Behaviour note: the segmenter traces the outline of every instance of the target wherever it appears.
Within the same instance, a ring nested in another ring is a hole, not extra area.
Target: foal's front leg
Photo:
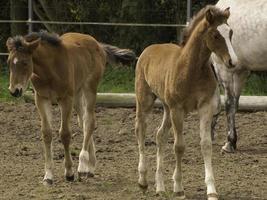
[[[52,118],[51,111],[51,101],[46,98],[40,97],[36,92],[35,97],[35,101],[41,120],[41,127],[42,137],[44,145],[45,167],[45,175],[43,181],[45,185],[51,185],[53,182],[53,167],[52,152],[51,147],[52,139],[51,116]]]
[[[215,183],[212,166],[212,151],[211,130],[211,126],[213,114],[215,113],[216,107],[216,102],[215,98],[210,102],[209,102],[204,105],[199,109],[200,121],[200,132],[201,142],[200,142],[202,154],[204,159],[205,171],[205,181],[207,188],[207,190],[208,200],[216,200],[218,199],[217,194],[215,187]]]
[[[71,141],[71,137],[70,120],[72,111],[73,103],[72,97],[67,97],[65,98],[60,100],[59,103],[60,108],[61,112],[61,126],[59,131],[62,143],[64,147],[64,156],[65,174],[66,180],[71,181],[75,180],[74,179],[74,174],[72,168],[73,164],[71,155],[69,147]]]

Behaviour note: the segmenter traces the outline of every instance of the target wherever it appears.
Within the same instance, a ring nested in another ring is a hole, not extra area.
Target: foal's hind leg
[[[183,109],[178,106],[176,106],[170,109],[170,113],[172,124],[174,135],[174,150],[176,158],[176,165],[175,170],[173,175],[174,185],[174,192],[179,199],[183,199],[185,198],[183,185],[182,184],[182,171],[181,167],[182,157],[184,153],[185,149],[185,145],[183,133],[183,125],[184,113]]]
[[[171,127],[170,113],[169,109],[166,105],[162,105],[164,106],[164,114],[162,123],[159,129],[158,130],[156,138],[157,144],[157,163],[156,178],[155,176],[156,182],[156,191],[157,193],[161,192],[165,192],[165,189],[163,175],[162,169],[163,171],[163,155],[167,141],[169,131]]]
[[[155,99],[155,95],[150,91],[149,90],[148,86],[146,86],[146,91],[145,88],[144,88],[139,91],[136,91],[136,110],[135,129],[135,133],[137,138],[139,151],[139,162],[138,166],[139,176],[138,183],[141,188],[146,189],[147,189],[148,185],[147,180],[147,166],[145,154],[145,141],[146,121],[146,116],[151,110],[153,106]]]
[[[69,147],[71,141],[71,137],[70,120],[72,111],[73,103],[72,97],[68,97],[64,99],[59,100],[59,104],[61,112],[61,126],[59,131],[62,143],[64,147],[64,156],[65,174],[66,180],[71,181],[75,180],[74,179],[74,174],[72,168],[73,164],[71,155]]]
[[[42,137],[44,145],[45,166],[45,175],[43,180],[45,185],[51,185],[53,182],[53,168],[52,151],[51,147],[52,141],[52,136],[51,119],[52,115],[51,114],[51,101],[45,98],[41,97],[37,94],[35,94],[35,101],[41,120],[41,127]]]
[[[203,154],[205,169],[205,181],[207,188],[207,190],[208,200],[216,200],[218,199],[217,194],[215,187],[215,183],[212,166],[212,151],[211,130],[212,117],[216,112],[217,102],[215,97],[217,95],[213,95],[215,96],[210,100],[210,102],[206,102],[199,110],[200,120],[200,131],[201,143],[200,141],[202,156]]]
[[[79,127],[82,128],[83,128],[83,96],[81,90],[80,93],[79,91],[75,97],[74,108],[77,114],[77,118]]]
[[[79,177],[84,176],[90,177],[94,176],[95,166],[96,164],[95,147],[93,139],[93,133],[95,126],[95,114],[94,109],[95,111],[96,96],[96,92],[88,91],[86,91],[84,95],[84,104],[83,127],[84,136],[82,149],[80,153],[79,160],[78,173]]]

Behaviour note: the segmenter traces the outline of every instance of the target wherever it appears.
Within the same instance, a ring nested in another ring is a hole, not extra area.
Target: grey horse
[[[232,54],[235,54],[237,59],[237,65],[233,70],[225,68],[223,61],[214,54],[212,54],[211,59],[215,69],[218,78],[225,91],[225,104],[228,127],[228,135],[226,144],[221,148],[226,152],[231,153],[235,152],[237,145],[237,134],[235,126],[235,114],[238,108],[238,104],[240,95],[247,78],[251,71],[267,71],[267,0],[219,0],[216,6],[223,8],[230,7],[231,15],[228,20],[229,26],[225,25],[218,27],[218,29],[225,38],[227,42],[231,42],[233,47]]]

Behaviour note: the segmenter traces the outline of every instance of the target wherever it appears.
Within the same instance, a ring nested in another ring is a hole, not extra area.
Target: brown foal
[[[183,41],[181,46],[173,44],[158,44],[147,47],[142,53],[138,60],[136,68],[136,79],[135,86],[137,106],[136,111],[136,123],[135,131],[138,142],[139,150],[139,166],[138,164],[139,178],[138,183],[143,188],[147,188],[147,164],[145,154],[145,147],[144,143],[146,124],[146,116],[152,109],[155,99],[159,98],[163,104],[164,110],[164,114],[162,123],[156,135],[157,147],[157,167],[155,179],[156,181],[156,193],[165,192],[165,188],[163,176],[163,155],[169,130],[172,126],[174,137],[174,150],[176,158],[176,165],[173,176],[174,182],[174,191],[176,198],[181,199],[185,198],[182,180],[181,162],[185,149],[185,145],[183,131],[183,121],[186,114],[194,110],[198,111],[200,119],[200,133],[201,141],[200,143],[205,165],[205,180],[207,187],[208,200],[217,200],[217,193],[215,187],[212,165],[212,160],[211,125],[213,115],[218,112],[219,93],[215,77],[210,65],[209,59],[212,52],[219,56],[229,68],[232,67],[230,55],[225,41],[216,28],[226,22],[230,14],[229,9],[221,10],[213,6],[207,6],[198,13],[184,33]]]
[[[21,96],[26,89],[30,80],[35,91],[35,102],[41,118],[41,129],[45,152],[45,169],[44,184],[52,184],[53,180],[53,167],[51,143],[52,143],[52,133],[51,122],[52,118],[51,111],[51,102],[57,101],[60,107],[61,113],[61,126],[59,131],[62,142],[64,146],[65,156],[64,162],[65,166],[65,178],[71,182],[74,178],[74,173],[72,169],[73,164],[69,147],[71,139],[71,135],[70,120],[73,106],[77,113],[79,123],[83,130],[84,136],[82,148],[79,156],[78,177],[83,175],[90,176],[94,176],[96,162],[95,149],[93,138],[93,132],[95,128],[95,114],[94,112],[96,100],[97,87],[102,76],[107,62],[128,64],[135,59],[135,55],[132,51],[125,49],[120,49],[113,46],[100,43],[92,37],[88,35],[76,33],[66,33],[60,37],[54,34],[50,34],[46,32],[39,32],[30,34],[24,37],[18,36],[8,39],[6,43],[9,51],[8,63],[10,70],[10,84],[9,89],[11,94],[16,97]]]

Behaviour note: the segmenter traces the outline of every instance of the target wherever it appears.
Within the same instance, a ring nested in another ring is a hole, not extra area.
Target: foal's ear
[[[213,11],[209,8],[206,12],[206,20],[211,24],[213,24],[214,20],[214,15]]]
[[[27,50],[31,53],[37,48],[39,44],[41,39],[39,38],[33,41],[29,42],[27,42],[25,41],[26,46]]]
[[[223,12],[224,12],[224,16],[228,19],[230,15],[230,7],[226,8]]]
[[[14,39],[10,37],[9,37],[6,42],[6,45],[9,52],[14,48]]]

